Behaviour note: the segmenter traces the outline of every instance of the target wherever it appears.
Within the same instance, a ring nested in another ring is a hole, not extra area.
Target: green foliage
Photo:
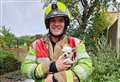
[[[2,38],[4,37],[0,36],[0,48],[2,48],[5,44],[4,40]]]
[[[92,24],[93,28],[93,29],[96,33],[97,34],[101,33],[111,25],[111,18],[109,13],[107,12],[99,12],[97,13],[96,13],[94,18],[93,21],[93,26]]]
[[[8,48],[12,47],[15,47],[16,45],[16,39],[14,34],[10,32],[11,31],[4,26],[2,26],[2,30],[1,28],[0,32],[2,35],[0,37],[0,42],[2,45],[2,47],[10,47]]]
[[[36,36],[32,36],[28,35],[17,37],[12,33],[10,31],[10,29],[9,29],[4,26],[2,26],[0,30],[0,48],[9,48],[18,47],[25,44],[29,45],[30,43],[36,39]],[[43,36],[41,35],[40,35],[41,37]]]
[[[14,58],[14,54],[12,53],[0,50],[0,75],[8,72],[13,71],[19,68],[20,64],[20,62],[19,62]]]
[[[69,28],[70,32],[69,30],[68,34],[72,33],[71,34],[73,33],[73,35],[77,35],[75,36],[80,37],[82,32],[83,33],[86,35],[87,31],[88,32],[92,33],[94,30],[94,34],[98,34],[98,35],[110,25],[110,21],[109,14],[106,12],[108,7],[109,7],[110,3],[109,5],[110,1],[112,3],[116,0],[90,0],[90,3],[88,3],[88,0],[59,0],[57,1],[61,1],[65,3],[69,10],[72,16],[71,16],[72,18],[71,23],[72,21],[71,26],[73,26]],[[50,3],[51,0],[44,0],[46,1],[41,0],[41,1],[46,3],[46,7],[48,3]],[[77,21],[78,24],[76,28],[76,23],[75,25],[74,21]],[[83,9],[81,7],[82,5]],[[102,13],[97,13],[100,12]],[[91,37],[93,36],[88,36]],[[86,28],[87,26],[87,30]],[[80,10],[81,9],[83,10]],[[73,32],[74,31],[76,32]]]
[[[120,2],[117,1],[119,0],[114,0],[113,6],[115,7],[117,12],[120,12]]]
[[[120,82],[120,62],[118,58],[116,57],[116,53],[114,49],[112,49],[107,45],[107,41],[105,37],[102,36],[96,45],[97,46],[97,50],[94,51],[94,54],[91,54],[92,59],[93,61],[93,65],[94,69],[92,77],[93,77],[92,82]]]
[[[35,40],[35,36],[30,36],[26,35],[26,36],[17,37],[18,43],[18,45],[24,45],[26,43],[28,45]]]

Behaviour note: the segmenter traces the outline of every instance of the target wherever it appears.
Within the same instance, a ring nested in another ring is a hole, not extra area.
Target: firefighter
[[[89,80],[89,78],[92,72],[92,63],[91,59],[87,53],[85,49],[85,46],[83,42],[82,43],[80,39],[70,36],[67,36],[66,33],[67,28],[70,23],[70,15],[68,10],[65,5],[61,2],[57,1],[58,2],[53,2],[49,4],[48,5],[45,10],[45,24],[47,29],[49,30],[47,34],[42,38],[35,40],[32,44],[32,46],[28,54],[23,62],[21,66],[21,71],[25,77],[30,78],[35,80],[35,82],[83,82]],[[63,56],[63,52],[62,52],[66,45],[68,46],[66,47],[72,48],[68,50],[70,50],[74,49],[74,53],[72,54],[72,58],[70,58],[67,60],[66,61],[67,55]]]

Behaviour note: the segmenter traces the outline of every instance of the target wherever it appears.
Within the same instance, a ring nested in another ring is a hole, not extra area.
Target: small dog
[[[65,60],[64,59],[64,63],[69,64],[73,64],[75,52],[75,49],[74,49],[67,45],[65,45],[62,50],[62,53],[64,54],[62,54]]]

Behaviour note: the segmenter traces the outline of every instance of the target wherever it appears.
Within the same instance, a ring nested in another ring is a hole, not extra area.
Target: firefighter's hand
[[[53,82],[52,77],[54,76],[52,74],[48,74],[46,78],[45,77],[45,82]]]
[[[60,56],[56,62],[55,64],[56,64],[57,71],[63,71],[69,69],[73,63],[65,63],[65,58],[62,56]]]

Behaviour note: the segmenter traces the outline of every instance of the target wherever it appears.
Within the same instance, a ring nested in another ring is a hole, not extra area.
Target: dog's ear
[[[76,52],[76,49],[74,48],[72,48],[72,52]]]

